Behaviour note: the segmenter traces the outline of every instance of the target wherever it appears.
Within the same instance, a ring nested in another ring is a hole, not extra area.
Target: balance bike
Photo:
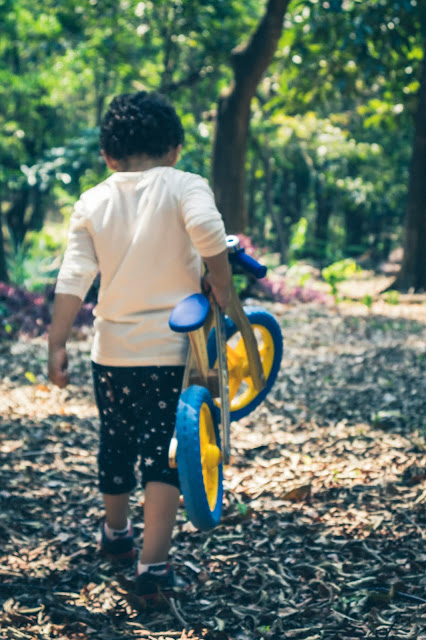
[[[246,416],[263,401],[277,378],[283,352],[283,341],[280,326],[272,315],[260,307],[242,307],[235,287],[232,282],[230,301],[224,314],[216,303],[212,306],[204,294],[194,294],[181,301],[170,314],[169,325],[173,331],[188,333],[190,344],[177,411],[175,431],[169,446],[169,467],[177,468],[186,511],[191,522],[200,530],[207,530],[216,526],[220,521],[223,498],[223,464],[230,464],[230,423]],[[237,236],[227,236],[227,245],[233,273],[239,270],[260,278],[266,276],[266,268],[244,252]]]

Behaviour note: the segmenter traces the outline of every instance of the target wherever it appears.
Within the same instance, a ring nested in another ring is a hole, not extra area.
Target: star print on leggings
[[[173,434],[178,400],[183,376],[183,366],[121,367],[107,367],[93,363],[93,375],[96,400],[100,417],[100,442],[98,459],[99,467],[99,485],[102,492],[114,494],[130,492],[138,483],[136,471],[138,466],[141,473],[143,486],[150,481],[159,481],[178,486],[177,472],[168,466],[168,451],[170,440]]]

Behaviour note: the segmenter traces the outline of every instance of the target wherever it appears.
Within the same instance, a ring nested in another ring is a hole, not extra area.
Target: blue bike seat
[[[185,298],[176,305],[170,315],[169,320],[169,325],[172,330],[176,332],[191,332],[203,326],[209,313],[210,305],[208,298],[203,293],[196,293]]]

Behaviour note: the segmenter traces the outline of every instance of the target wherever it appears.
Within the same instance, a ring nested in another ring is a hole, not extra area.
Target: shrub
[[[262,296],[270,300],[287,304],[297,303],[326,302],[326,297],[322,292],[303,285],[307,279],[304,275],[296,286],[292,282],[284,276],[272,272],[260,280],[255,280],[247,276],[238,275],[238,284],[237,291],[243,295],[250,292],[254,285],[255,290],[259,291]],[[239,234],[240,244],[247,254],[257,260],[266,254],[266,250],[261,249],[252,243],[250,238],[242,234]],[[246,283],[244,287],[241,282],[241,278],[245,278]]]
[[[51,309],[54,293],[54,288],[51,284],[42,292],[30,292],[21,287],[11,286],[5,283],[0,282],[0,341],[15,339],[22,335],[33,337],[44,335],[47,331],[51,321]],[[93,321],[92,312],[94,304],[90,303],[84,303],[75,321],[75,326],[90,326]]]

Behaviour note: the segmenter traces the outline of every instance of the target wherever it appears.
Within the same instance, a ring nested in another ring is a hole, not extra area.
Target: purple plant
[[[289,284],[284,276],[274,273],[272,278],[267,275],[262,279],[256,282],[255,290],[261,291],[262,296],[270,300],[287,304],[317,302],[323,303],[328,299],[322,292],[305,286],[294,286]],[[249,237],[243,234],[238,234],[241,246],[247,254],[256,259],[267,253],[267,250],[254,245]]]
[[[252,243],[250,237],[244,234],[238,234],[239,239],[241,248],[243,248],[247,254],[256,259],[260,257],[263,254],[267,253],[267,250],[264,248],[260,248]]]
[[[46,333],[51,321],[51,308],[54,296],[54,286],[49,285],[41,292],[30,292],[23,288],[0,282],[0,341],[16,339],[20,336],[38,337]],[[323,293],[305,286],[293,286],[282,276],[276,273],[272,274],[256,282],[255,286],[251,287],[254,295],[258,294],[267,299],[287,304],[315,302],[325,302],[327,298]],[[92,293],[88,298],[88,302],[84,303],[74,323],[78,327],[91,326],[93,322],[93,309],[96,303],[96,287],[94,287]],[[247,235],[239,234],[240,244],[247,254],[257,259],[268,251],[255,245]]]
[[[257,287],[267,299],[285,304],[304,303],[317,302],[322,303],[326,302],[326,297],[322,292],[308,287],[294,286],[289,286],[284,276],[275,276],[273,279],[266,277],[257,282]]]
[[[22,335],[33,337],[37,337],[45,334],[51,322],[51,307],[54,290],[52,286],[47,287],[43,292],[30,292],[23,288],[0,282],[0,341],[15,339]],[[93,321],[92,311],[94,304],[84,304],[76,319],[76,326],[91,325]]]

